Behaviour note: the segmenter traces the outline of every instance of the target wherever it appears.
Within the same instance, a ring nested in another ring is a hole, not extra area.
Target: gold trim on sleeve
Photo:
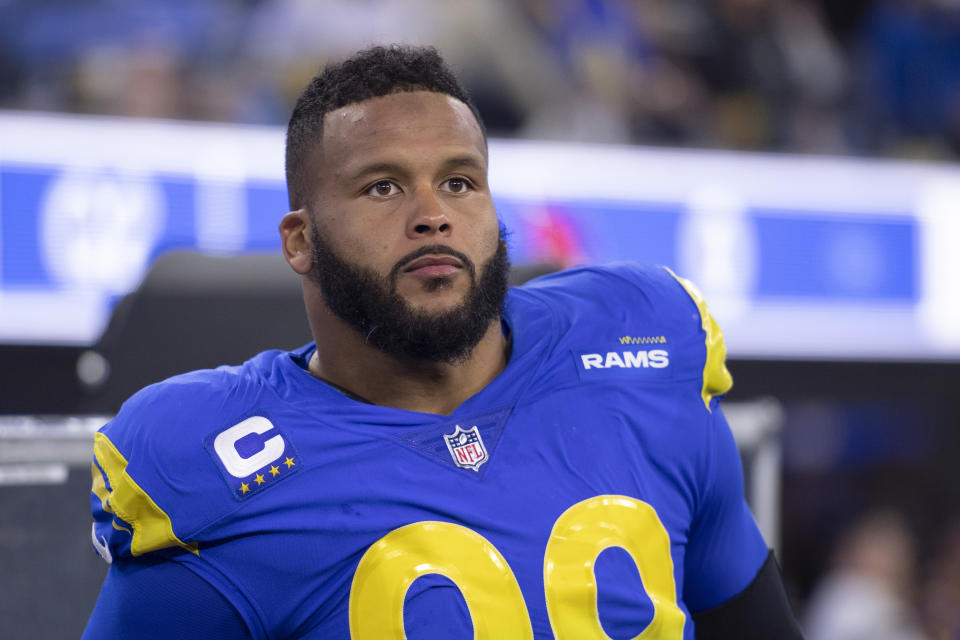
[[[132,527],[131,553],[135,556],[176,545],[199,556],[197,543],[186,543],[179,539],[173,531],[171,519],[135,481],[126,472],[127,460],[104,434],[96,432],[94,440],[94,456],[107,477],[110,487],[109,492],[95,466],[93,490],[105,505],[106,510],[111,511],[119,518]]]
[[[723,333],[709,311],[705,300],[695,285],[689,280],[680,277],[667,267],[668,272],[678,281],[695,303],[700,314],[702,328],[705,333],[706,357],[703,370],[703,382],[701,396],[706,408],[710,412],[710,401],[715,397],[728,392],[733,384],[733,378],[726,366],[726,350]]]

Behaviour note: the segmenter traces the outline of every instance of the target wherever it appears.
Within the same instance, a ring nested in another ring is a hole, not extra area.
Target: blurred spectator
[[[634,68],[630,90],[632,139],[651,143],[687,145],[701,143],[711,139],[713,130],[712,97],[704,79],[695,67],[694,60],[702,52],[709,29],[708,18],[698,0],[640,0],[635,3],[635,25],[645,40],[644,63]]]
[[[922,640],[926,637],[921,631],[911,604],[914,592],[915,541],[902,516],[893,511],[877,511],[865,516],[843,535],[835,549],[831,568],[816,587],[809,600],[805,629],[809,640]]]
[[[960,521],[952,523],[942,535],[930,560],[921,592],[921,612],[929,637],[935,640],[954,640],[960,636]]]
[[[865,116],[858,132],[865,150],[876,153],[939,158],[960,154],[960,4],[952,0],[880,0],[875,2],[862,27],[857,58],[859,85],[858,111]]]
[[[642,66],[645,48],[642,36],[634,27],[630,4],[625,0],[522,0],[522,4],[533,35],[559,64],[567,83],[565,99],[542,103],[530,114],[522,133],[526,137],[602,142],[625,142],[631,139],[628,118],[630,87],[636,69]]]
[[[782,146],[786,112],[790,96],[790,82],[784,50],[776,29],[776,14],[779,4],[770,0],[720,0],[709,4],[710,29],[705,35],[705,46],[698,54],[696,64],[714,97],[717,144],[737,148],[756,149]]]
[[[960,158],[960,4],[954,0],[856,0],[847,10],[823,0],[488,0],[171,0],[156,2],[0,0],[0,108],[72,111],[124,115],[279,124],[286,120],[297,90],[325,60],[376,43],[434,44],[441,49],[472,91],[492,135],[587,141],[829,153],[873,153]]]
[[[828,32],[820,8],[811,2],[791,0],[779,3],[775,20],[777,33],[782,47],[786,72],[793,88],[789,114],[785,123],[785,148],[803,152],[842,153],[848,150],[845,138],[841,114],[848,92],[848,65],[840,46]]]
[[[82,112],[135,117],[183,117],[190,112],[184,108],[179,56],[174,46],[162,43],[143,43],[125,49],[109,45],[94,47],[82,52],[76,62],[70,88],[75,107]]]

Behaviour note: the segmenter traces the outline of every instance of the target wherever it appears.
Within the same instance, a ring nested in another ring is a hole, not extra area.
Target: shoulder
[[[697,311],[695,303],[681,280],[665,267],[633,262],[621,262],[598,266],[577,267],[545,276],[529,282],[521,290],[559,309],[574,312],[596,313],[598,309],[621,309],[628,308],[635,313],[650,313],[683,326]]]
[[[589,265],[574,267],[548,274],[529,281],[522,286],[523,290],[550,291],[564,290],[571,291],[591,291],[599,284],[605,289],[609,288],[614,289],[627,286],[635,288],[644,284],[654,286],[658,283],[666,283],[669,272],[665,267],[636,262],[625,261],[598,265]]]
[[[567,334],[574,350],[581,348],[595,363],[599,357],[617,367],[641,360],[652,351],[666,352],[670,363],[671,378],[696,378],[701,384],[701,393],[704,404],[709,409],[714,398],[727,392],[733,384],[725,365],[726,350],[721,329],[713,318],[704,299],[693,283],[676,275],[666,267],[633,262],[622,262],[600,266],[580,267],[553,274],[531,281],[517,292],[516,298],[537,302],[548,307],[561,331]]]
[[[101,430],[118,448],[131,453],[149,450],[161,454],[170,449],[177,450],[200,428],[231,414],[242,413],[244,409],[263,387],[263,378],[250,361],[240,366],[195,371],[179,375],[145,387],[129,398],[122,406],[116,417]]]
[[[214,445],[215,436],[233,425],[257,414],[263,405],[270,402],[262,360],[272,354],[268,352],[240,366],[197,371],[177,376],[144,388],[129,399],[114,418],[95,435],[93,469],[94,517],[105,525],[101,542],[112,548],[112,555],[138,555],[163,549],[181,549],[196,552],[198,543],[192,534],[238,507],[231,493],[224,490],[222,472],[216,463]]]

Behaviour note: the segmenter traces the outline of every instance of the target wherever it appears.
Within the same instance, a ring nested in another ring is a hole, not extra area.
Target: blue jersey
[[[186,373],[142,390],[96,435],[93,490],[94,544],[119,576],[134,563],[176,567],[233,611],[251,638],[349,638],[367,640],[408,637],[555,638],[634,637],[693,639],[691,614],[725,602],[748,586],[766,558],[767,548],[744,501],[739,457],[717,401],[730,387],[722,335],[693,287],[661,268],[621,265],[573,269],[509,291],[503,320],[513,347],[506,370],[447,417],[366,404],[311,376],[305,368],[313,345],[292,352],[266,351],[241,366]]]

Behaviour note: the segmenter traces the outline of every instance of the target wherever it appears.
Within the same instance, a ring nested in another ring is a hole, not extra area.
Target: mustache
[[[398,261],[391,270],[389,277],[391,281],[395,281],[402,270],[410,263],[426,255],[449,255],[458,259],[470,273],[471,277],[475,277],[476,270],[473,261],[463,253],[456,250],[446,245],[438,244],[434,244],[421,247],[407,254]]]

